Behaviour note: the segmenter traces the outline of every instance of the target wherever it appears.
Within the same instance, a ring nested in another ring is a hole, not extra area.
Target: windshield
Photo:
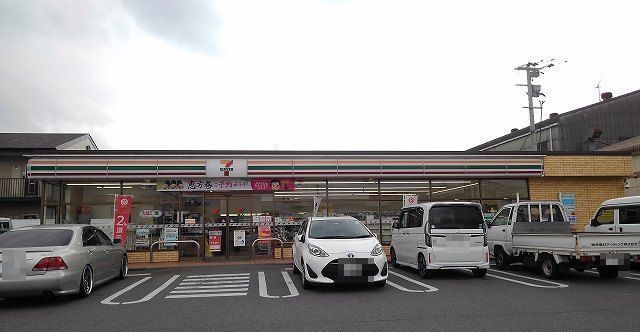
[[[7,232],[0,235],[0,248],[17,248],[38,247],[61,246],[65,246],[69,244],[73,235],[73,231],[65,229],[34,229],[32,230],[20,230]]]
[[[429,211],[429,224],[431,229],[484,229],[484,220],[480,209],[475,206],[434,206]]]
[[[366,227],[359,222],[353,220],[345,219],[343,220],[328,220],[312,221],[309,230],[309,238],[322,239],[340,239],[363,238],[370,238],[372,235]]]

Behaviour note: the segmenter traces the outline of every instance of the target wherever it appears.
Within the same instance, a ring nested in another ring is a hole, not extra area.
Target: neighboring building
[[[633,174],[625,182],[625,196],[640,196],[640,181],[638,178],[640,175],[640,136],[635,137],[603,148],[599,151],[614,151],[631,153],[633,158]]]
[[[488,220],[501,206],[518,200],[558,200],[560,196],[574,198],[575,208],[569,210],[578,230],[586,225],[601,201],[624,195],[624,180],[632,174],[631,155],[617,152],[557,153],[520,152],[291,151],[55,151],[33,155],[29,161],[28,177],[45,181],[41,211],[45,223],[92,224],[114,235],[114,203],[116,194],[133,195],[125,242],[131,262],[149,261],[149,244],[167,238],[197,241],[200,249],[199,256],[208,260],[223,259],[239,259],[273,254],[268,241],[258,241],[260,236],[279,238],[288,247],[300,224],[312,215],[317,197],[322,199],[318,209],[318,215],[346,215],[355,217],[369,227],[385,245],[389,244],[391,224],[403,206],[403,195],[417,195],[418,202],[439,201],[471,201],[480,203]],[[193,244],[167,245],[154,259],[172,261],[198,257],[198,252]],[[257,254],[253,254],[252,245],[255,241]],[[532,209],[530,213],[540,213],[540,209]]]
[[[545,152],[549,151],[580,152],[594,151],[609,145],[640,135],[640,90],[612,98],[610,93],[602,93],[603,101],[568,112],[560,114],[554,113],[546,120],[540,122],[535,125],[535,132],[532,136],[529,126],[523,129],[513,129],[511,133],[474,147],[467,151],[532,151]]]
[[[13,219],[19,219],[36,217],[39,212],[40,200],[40,181],[27,179],[27,169],[28,155],[37,152],[64,150],[96,150],[97,146],[89,134],[26,133],[0,133],[0,217],[9,217]]]

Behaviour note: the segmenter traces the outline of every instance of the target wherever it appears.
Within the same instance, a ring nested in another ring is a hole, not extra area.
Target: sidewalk
[[[266,264],[275,265],[288,265],[292,264],[292,259],[259,259],[235,261],[217,261],[213,262],[207,261],[203,262],[195,261],[167,262],[151,263],[130,263],[128,266],[130,271],[131,270],[162,269],[169,268],[192,267],[203,266],[220,266],[243,265],[262,265]]]

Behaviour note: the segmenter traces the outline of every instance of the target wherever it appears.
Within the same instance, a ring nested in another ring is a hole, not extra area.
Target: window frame
[[[93,226],[82,227],[82,237],[83,247],[87,247],[100,246],[100,242],[98,237]],[[95,237],[97,241],[97,244],[88,244],[88,241],[93,237]],[[91,232],[93,236],[89,236],[85,241],[85,231]]]
[[[100,243],[104,246],[113,246],[113,243],[109,237],[101,230],[96,228],[94,231]],[[106,240],[106,241],[104,244],[103,241]]]

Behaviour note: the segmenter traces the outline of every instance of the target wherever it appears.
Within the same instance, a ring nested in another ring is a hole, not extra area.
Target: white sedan
[[[311,218],[304,222],[298,234],[294,237],[293,252],[294,263],[293,268],[295,274],[302,274],[303,288],[309,288],[315,284],[352,283],[372,283],[378,286],[384,286],[388,273],[387,259],[382,247],[375,235],[364,225],[354,217],[325,217],[323,218]]]

